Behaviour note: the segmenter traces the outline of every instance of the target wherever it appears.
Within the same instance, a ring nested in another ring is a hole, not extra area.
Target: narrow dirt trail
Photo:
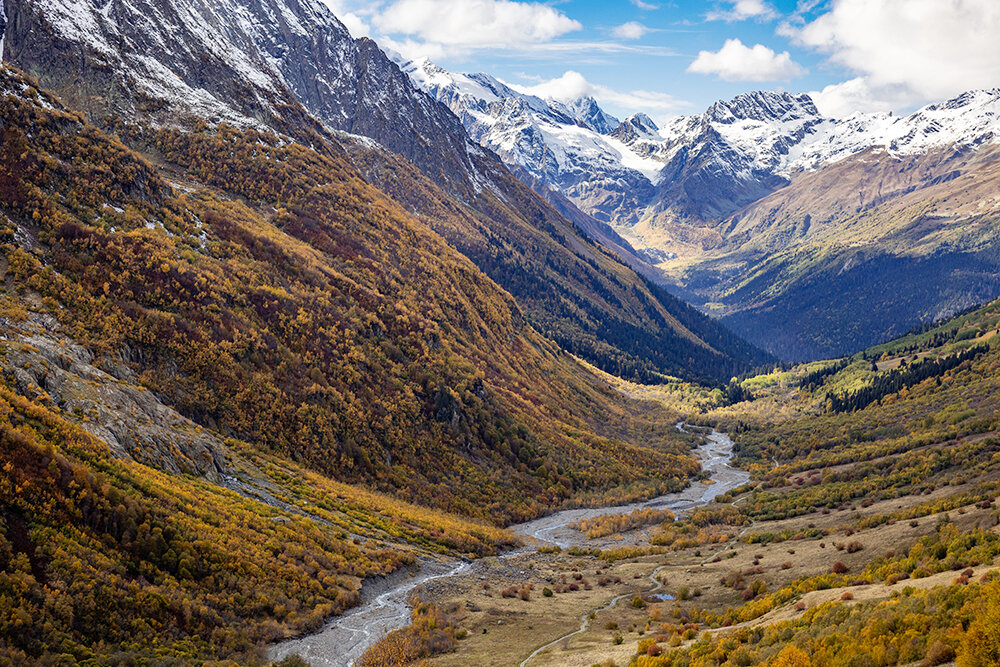
[[[638,509],[669,509],[679,515],[710,503],[717,497],[749,481],[749,474],[730,466],[733,444],[728,435],[713,430],[699,450],[703,469],[712,472],[710,479],[713,483],[700,490],[697,484],[679,493],[671,494],[643,502],[618,507],[581,510],[569,510],[513,527],[519,534],[566,548],[584,543],[586,538],[579,532],[568,527],[579,519],[611,514],[626,514]],[[554,646],[586,631],[589,627],[592,615],[612,608],[623,599],[635,593],[627,593],[618,596],[601,606],[582,614],[579,628],[535,649],[519,666],[525,667],[534,659]],[[649,578],[653,587],[645,592],[644,596],[654,594],[664,586],[658,579],[659,573],[668,566],[662,566],[653,571]]]

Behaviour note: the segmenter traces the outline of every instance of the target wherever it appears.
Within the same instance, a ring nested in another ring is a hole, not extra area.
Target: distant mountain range
[[[705,113],[675,118],[661,127],[641,112],[617,124],[591,97],[568,103],[525,94],[486,74],[452,74],[424,59],[401,64],[415,83],[451,108],[478,142],[494,151],[538,190],[554,189],[590,216],[605,222],[669,276],[675,292],[717,314],[748,339],[784,357],[798,359],[844,354],[906,330],[914,323],[942,316],[993,296],[1000,290],[992,234],[998,208],[993,177],[1000,131],[1000,89],[973,91],[902,117],[886,113],[857,113],[845,119],[823,118],[808,95],[758,91],[715,103]],[[853,304],[865,304],[891,286],[892,302],[849,309],[839,296]],[[976,220],[959,243],[939,231]],[[831,285],[831,294],[816,289],[817,285]]]

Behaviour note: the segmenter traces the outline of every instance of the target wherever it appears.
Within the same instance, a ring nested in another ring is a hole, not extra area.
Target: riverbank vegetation
[[[670,523],[675,517],[674,513],[668,510],[640,509],[627,514],[611,514],[582,519],[573,523],[568,527],[583,533],[590,539],[595,539],[649,526]]]
[[[453,651],[458,640],[465,637],[464,631],[457,629],[449,616],[435,605],[414,599],[411,603],[413,609],[410,626],[391,632],[371,647],[358,661],[359,667],[401,667],[424,664],[423,659],[436,655]]]

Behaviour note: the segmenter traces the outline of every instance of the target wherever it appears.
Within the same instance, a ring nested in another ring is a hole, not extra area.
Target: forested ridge
[[[882,398],[930,378],[938,378],[947,371],[957,367],[967,360],[971,360],[989,351],[989,345],[978,345],[943,357],[925,359],[902,365],[876,377],[866,386],[847,393],[838,395],[828,394],[829,411],[838,412],[847,412],[862,409],[873,403],[881,401]]]
[[[415,213],[510,293],[536,328],[565,349],[618,376],[654,383],[669,375],[720,385],[750,368],[771,361],[771,357],[633,271],[612,253],[594,242],[509,173],[485,161],[481,165],[492,182],[504,184],[502,197],[486,187],[466,204],[453,199],[415,167],[389,152],[362,144],[346,144],[346,148],[366,178]]]

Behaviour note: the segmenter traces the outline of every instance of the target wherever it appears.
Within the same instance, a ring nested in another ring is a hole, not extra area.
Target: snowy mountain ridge
[[[493,151],[510,167],[527,175],[534,183],[560,191],[601,221],[612,221],[612,217],[600,213],[601,209],[609,205],[608,198],[625,198],[624,208],[637,209],[640,202],[633,195],[621,194],[629,190],[648,196],[663,165],[631,149],[610,131],[620,125],[617,119],[605,113],[593,99],[584,97],[568,104],[520,92],[488,74],[457,74],[449,72],[425,59],[400,62],[401,69],[408,74],[417,86],[450,108],[462,122],[472,139]]]
[[[140,115],[155,124],[184,125],[193,118],[283,133],[300,133],[318,121],[329,130],[365,137],[435,173],[445,175],[448,191],[470,196],[495,184],[476,164],[482,150],[455,118],[421,90],[369,39],[354,39],[323,0],[26,0],[14,3],[6,1],[8,21],[0,20],[5,46],[4,59],[27,71],[43,73],[42,85],[61,92],[69,105],[97,115]],[[78,70],[81,59],[87,63],[87,85],[80,86]]]
[[[404,63],[403,68],[418,86],[449,107],[460,118],[473,139],[498,153],[508,165],[525,170],[536,180],[563,193],[594,217],[625,227],[651,214],[661,213],[673,205],[667,198],[683,190],[682,200],[693,197],[676,215],[716,220],[786,184],[799,172],[813,170],[868,150],[883,151],[892,156],[910,155],[947,147],[962,149],[1000,141],[1000,89],[972,91],[940,104],[932,104],[904,117],[885,113],[857,113],[843,120],[823,117],[808,94],[756,91],[715,103],[702,114],[675,117],[660,128],[647,115],[639,113],[611,127],[612,120],[591,97],[567,103],[521,93],[488,74],[453,74],[424,59]],[[706,201],[698,201],[698,191],[705,192]]]

